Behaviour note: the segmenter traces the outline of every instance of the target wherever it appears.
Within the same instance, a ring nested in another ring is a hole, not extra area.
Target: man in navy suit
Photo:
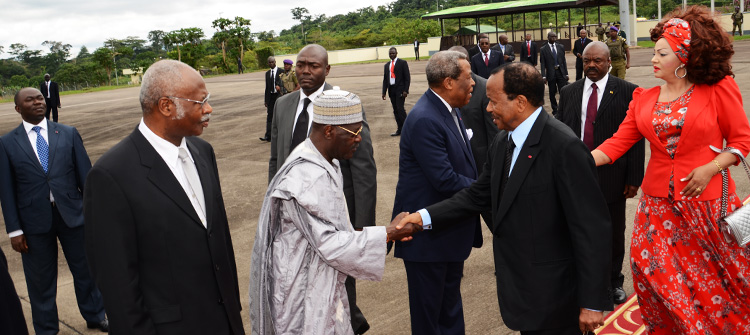
[[[556,97],[557,92],[568,83],[569,76],[568,75],[564,49],[561,44],[556,43],[557,37],[556,33],[550,31],[548,34],[548,42],[541,47],[540,52],[541,74],[545,82],[548,86],[549,91],[550,103],[553,115],[557,113],[558,107]]]
[[[583,66],[582,55],[584,50],[588,44],[592,42],[592,40],[588,38],[586,30],[581,29],[579,33],[580,38],[575,41],[574,46],[572,52],[576,58],[576,80],[580,80],[583,75]]]
[[[428,205],[447,198],[470,185],[478,176],[469,140],[458,108],[465,106],[469,102],[474,85],[468,60],[464,54],[452,50],[435,53],[428,62],[425,69],[429,88],[417,102],[406,119],[400,141],[399,174],[393,211],[393,217],[404,211],[413,212]],[[408,242],[396,242],[395,256],[403,259],[406,270],[409,293],[412,334],[465,334],[460,286],[464,262],[469,255],[472,247],[480,247],[482,243],[481,231],[478,215],[459,220],[453,228],[438,232],[427,230],[414,236],[413,240]]]
[[[58,122],[58,108],[61,108],[61,105],[59,93],[59,88],[57,83],[52,81],[49,74],[45,74],[44,79],[45,80],[40,86],[40,90],[45,98],[46,106],[47,104],[45,116],[49,121],[51,115],[54,122]]]
[[[10,237],[13,249],[21,254],[32,310],[33,325],[36,334],[57,334],[59,330],[56,301],[57,277],[57,240],[59,239],[72,275],[79,309],[89,328],[99,328],[104,331],[108,330],[102,298],[91,277],[84,249],[84,228],[82,194],[85,178],[92,166],[82,142],[81,137],[75,128],[49,121],[45,118],[46,104],[44,95],[36,88],[24,88],[15,95],[15,108],[24,121],[19,127],[0,138],[0,200],[7,231]]]
[[[408,95],[410,84],[410,73],[408,65],[405,60],[397,58],[397,50],[394,46],[389,49],[389,56],[391,60],[385,64],[382,89],[382,99],[386,100],[386,92],[388,93],[393,109],[394,116],[397,124],[397,131],[390,136],[400,136],[406,115],[404,105],[405,99]]]
[[[485,36],[479,39],[480,52],[472,57],[470,61],[471,67],[471,71],[481,77],[486,79],[489,78],[490,72],[497,67],[498,67],[505,63],[502,53],[490,49],[490,45],[489,38]]]

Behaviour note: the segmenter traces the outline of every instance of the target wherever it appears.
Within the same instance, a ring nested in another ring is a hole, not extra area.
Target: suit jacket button
[[[224,303],[223,299],[220,298],[218,301],[219,304],[223,304]]]
[[[218,265],[219,264],[215,265],[215,270],[218,271],[220,270],[220,266]]]
[[[209,233],[208,236],[210,239],[212,237],[212,233]]]

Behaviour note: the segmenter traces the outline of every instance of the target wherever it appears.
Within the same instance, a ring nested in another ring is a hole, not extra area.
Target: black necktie
[[[513,139],[509,135],[506,145],[505,149],[504,166],[501,185],[500,192],[501,196],[503,193],[509,177],[512,161],[513,153],[515,146]]]
[[[296,146],[303,142],[307,138],[308,122],[309,118],[307,110],[308,106],[311,101],[309,98],[305,98],[303,108],[296,122],[295,127],[293,133],[292,140],[290,148],[290,152],[296,148]]]

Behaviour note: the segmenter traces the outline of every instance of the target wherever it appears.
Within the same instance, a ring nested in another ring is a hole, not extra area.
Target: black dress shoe
[[[401,131],[397,131],[391,134],[389,135],[392,136],[399,136],[401,135]]]
[[[627,295],[625,291],[624,291],[622,287],[618,287],[614,289],[613,288],[612,294],[613,302],[618,305],[621,304],[625,303],[627,300]]]
[[[87,328],[92,329],[98,329],[103,332],[109,332],[109,324],[108,319],[103,319],[102,321],[98,322],[87,322]]]
[[[270,142],[270,139],[266,137],[262,137],[260,138],[259,139],[259,140],[267,142]]]

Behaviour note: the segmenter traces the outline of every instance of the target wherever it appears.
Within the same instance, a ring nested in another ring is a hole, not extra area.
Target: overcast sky
[[[93,0],[88,1],[74,0],[0,0],[0,45],[5,49],[0,58],[8,58],[9,44],[22,43],[32,50],[42,50],[45,55],[50,50],[42,45],[45,40],[58,41],[72,45],[71,56],[76,56],[83,44],[92,52],[102,45],[104,40],[111,38],[122,39],[128,36],[136,36],[146,40],[148,32],[154,30],[169,31],[182,28],[200,27],[209,39],[215,30],[210,26],[213,20],[220,17],[229,18],[240,16],[251,20],[251,32],[274,30],[278,34],[281,30],[289,28],[298,21],[292,19],[291,8],[306,7],[312,15],[324,14],[328,16],[347,13],[365,7],[384,5],[391,1],[385,0],[307,1],[301,0],[262,1],[258,0]]]

